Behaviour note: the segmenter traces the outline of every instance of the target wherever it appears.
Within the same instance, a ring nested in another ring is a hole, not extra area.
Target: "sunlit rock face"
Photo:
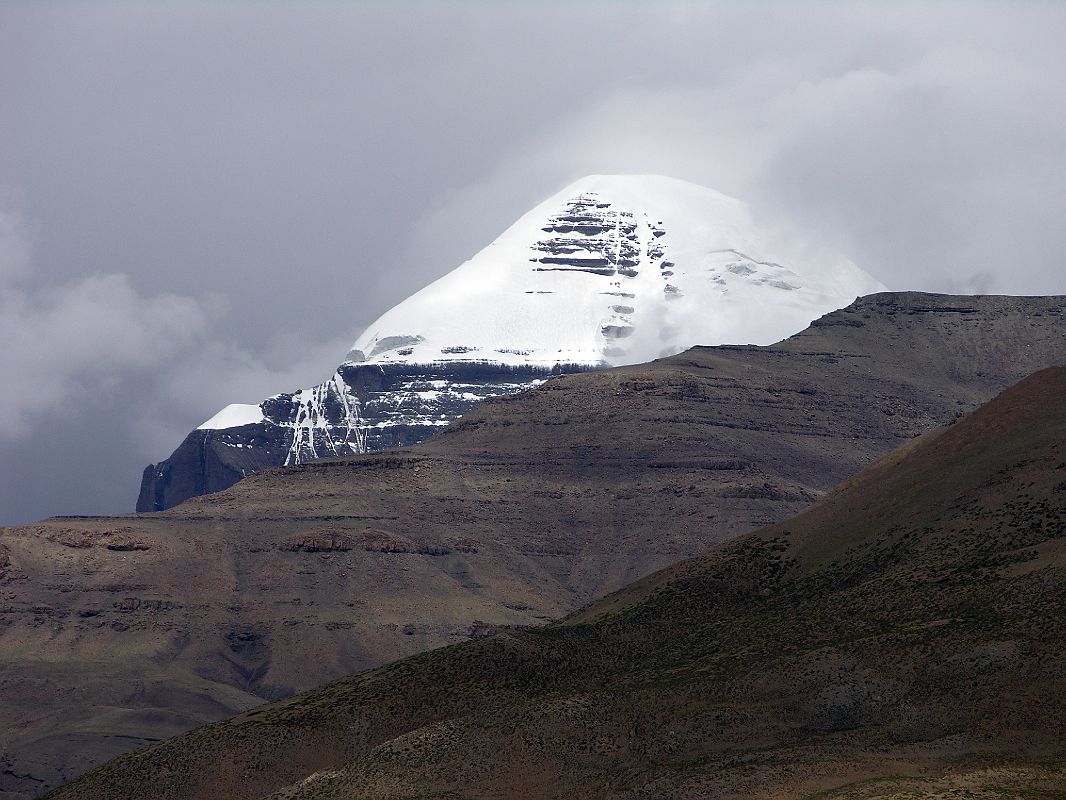
[[[418,442],[487,397],[510,394],[536,386],[553,374],[644,362],[700,344],[770,344],[802,330],[813,320],[883,286],[843,257],[809,251],[806,243],[755,217],[744,203],[706,188],[662,176],[592,176],[579,180],[531,210],[476,256],[383,314],[362,333],[332,377],[317,386],[271,397],[257,405],[231,404],[191,433],[168,460],[145,468],[137,511],[163,510],[193,496],[226,488],[244,475],[268,466],[299,464],[316,458],[354,454]]]

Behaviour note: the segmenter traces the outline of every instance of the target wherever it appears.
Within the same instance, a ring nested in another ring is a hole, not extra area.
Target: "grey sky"
[[[186,432],[227,402],[250,402],[323,379],[374,316],[474,253],[529,207],[578,176],[599,172],[661,172],[716,188],[810,229],[892,288],[1066,294],[1066,161],[1066,5],[1059,3],[563,3],[513,2],[192,4],[0,3],[0,375],[6,407],[0,434],[0,523],[56,514],[131,510],[142,466],[169,454]]]

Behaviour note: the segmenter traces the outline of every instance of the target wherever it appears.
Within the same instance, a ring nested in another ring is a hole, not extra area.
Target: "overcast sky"
[[[364,327],[391,305],[471,256],[535,203],[585,173],[656,172],[712,186],[826,238],[890,288],[959,292],[1066,293],[1066,3],[557,3],[515,0],[491,3],[1,3],[0,8],[0,372],[4,403],[0,435],[0,524],[55,514],[131,511],[144,465],[166,457],[188,431],[228,402],[249,402],[319,381],[329,374]]]

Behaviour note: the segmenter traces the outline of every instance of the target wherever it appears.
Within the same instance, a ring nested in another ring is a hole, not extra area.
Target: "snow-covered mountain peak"
[[[557,364],[612,365],[636,363],[677,352],[695,344],[744,343],[769,344],[803,329],[810,321],[865,294],[886,288],[843,257],[805,257],[803,243],[757,224],[745,203],[710,189],[676,179],[653,175],[594,175],[580,179],[532,209],[477,255],[387,312],[365,330],[353,346],[346,363],[408,363],[487,362],[550,367]]]
[[[757,221],[744,203],[709,189],[662,176],[596,175],[579,180],[532,209],[473,258],[385,313],[361,335],[331,378],[313,387],[275,395],[256,405],[232,404],[199,426],[169,458],[145,470],[137,508],[142,511],[165,509],[195,494],[222,489],[258,469],[413,444],[450,423],[485,398],[513,394],[539,385],[552,374],[644,361],[698,344],[775,342],[805,328],[813,319],[883,287],[844,258],[808,255],[795,238],[779,234]]]

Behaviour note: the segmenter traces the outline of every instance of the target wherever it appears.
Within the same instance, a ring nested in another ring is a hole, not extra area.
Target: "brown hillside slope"
[[[119,758],[49,797],[88,800],[130,798],[574,798],[825,797],[1062,797],[1066,788],[1066,367],[1039,372],[961,421],[908,444],[849,481],[806,512],[641,581],[554,626],[499,635],[415,656]]]
[[[1066,361],[1065,298],[963,297],[901,293],[866,297],[777,346],[700,348],[652,364],[561,378],[514,399],[486,403],[434,439],[408,450],[261,473],[228,490],[158,514],[92,519],[57,519],[0,531],[0,796],[4,800],[28,797],[126,750],[363,669],[505,625],[538,623],[561,616],[642,576],[749,530],[786,519],[835,484],[901,442],[980,403],[1035,369]]]

